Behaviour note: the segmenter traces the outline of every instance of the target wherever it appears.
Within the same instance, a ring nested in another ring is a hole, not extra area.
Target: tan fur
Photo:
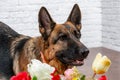
[[[18,52],[13,52],[15,51],[14,48],[17,43],[22,39],[28,37],[22,36],[19,38],[17,38],[13,41],[11,47],[12,45],[11,51],[12,55],[14,58],[14,72],[17,73],[21,71],[27,71],[27,65],[30,61],[32,59],[37,59],[41,61],[42,61],[40,53],[41,51],[45,57],[47,63],[52,66],[56,68],[57,72],[57,73],[61,74],[70,66],[65,64],[64,64],[58,60],[56,56],[57,52],[67,50],[69,46],[67,46],[71,43],[69,40],[69,43],[64,41],[59,40],[60,33],[62,33],[68,37],[72,42],[73,40],[76,45],[82,46],[81,42],[79,40],[80,37],[78,37],[82,35],[80,34],[81,24],[81,13],[79,8],[77,4],[75,4],[67,21],[63,24],[57,24],[53,21],[48,12],[44,7],[41,8],[39,14],[38,13],[39,30],[42,36],[40,37],[30,38],[24,45],[22,49]],[[54,41],[57,39],[58,39],[56,43],[54,45]]]
[[[52,31],[50,38],[49,36],[48,42],[43,40],[43,38],[42,37],[38,37],[32,38],[26,42],[22,50],[22,51],[14,53],[14,48],[16,43],[17,45],[17,41],[18,43],[21,39],[26,38],[28,37],[22,36],[20,38],[16,38],[13,42],[11,46],[12,46],[11,49],[11,51],[12,55],[17,54],[13,57],[15,57],[14,60],[14,65],[13,63],[14,68],[13,66],[14,71],[16,74],[22,71],[27,71],[27,64],[30,63],[31,58],[32,59],[37,59],[42,61],[41,58],[40,52],[43,52],[44,55],[48,64],[55,67],[57,69],[57,73],[63,74],[64,71],[66,71],[64,70],[68,68],[68,65],[66,65],[60,62],[55,56],[55,54],[56,52],[64,49],[67,48],[67,44],[65,43],[59,42],[56,44],[52,44],[52,40],[53,38],[58,36],[59,32],[65,33],[69,35],[68,32],[69,32],[65,27],[65,26],[58,24],[57,24],[54,30],[55,31]],[[69,21],[68,23],[65,24],[69,24],[71,27],[71,31],[75,29],[76,29],[73,24],[72,25]],[[50,45],[48,46],[47,44],[49,43]]]

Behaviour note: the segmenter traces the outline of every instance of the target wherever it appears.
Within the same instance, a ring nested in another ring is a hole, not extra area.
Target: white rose
[[[49,65],[45,63],[40,62],[39,60],[33,59],[32,58],[31,63],[28,64],[28,71],[31,77],[33,78],[34,76],[37,77],[37,80],[51,80],[52,76],[50,74],[54,72],[55,68],[50,66],[51,65]]]

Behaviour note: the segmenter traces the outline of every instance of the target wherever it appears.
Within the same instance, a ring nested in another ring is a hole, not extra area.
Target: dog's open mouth
[[[66,51],[61,51],[57,53],[56,52],[56,57],[57,57],[59,61],[66,65],[73,66],[80,66],[84,64],[84,59],[86,59],[87,55],[85,56],[81,53],[82,54],[78,53],[80,54],[73,53],[73,51],[72,51],[66,50]],[[69,52],[65,52],[67,51],[68,51]]]
[[[84,64],[84,59],[70,59],[63,57],[60,61],[65,64],[67,64],[71,66],[80,66]]]
[[[84,64],[84,61],[82,60],[76,60],[71,63],[70,64],[70,65],[79,66]]]

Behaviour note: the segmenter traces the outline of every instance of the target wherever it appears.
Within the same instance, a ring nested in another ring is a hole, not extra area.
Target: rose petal
[[[102,76],[97,80],[107,80],[107,78],[104,74],[103,76]]]

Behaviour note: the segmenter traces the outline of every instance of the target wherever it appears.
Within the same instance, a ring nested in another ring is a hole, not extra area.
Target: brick
[[[120,30],[120,26],[119,28],[120,20],[120,14],[119,16],[120,12],[120,7],[119,3],[120,5],[120,0],[114,0],[116,1],[112,0],[109,1],[107,0],[103,1],[102,2],[102,43],[104,47],[105,47],[119,51],[120,51],[120,44],[119,46],[120,42],[120,36],[119,38],[120,34],[119,36],[120,32],[119,33]]]
[[[4,19],[9,18],[9,12],[0,12],[0,20],[1,18]]]
[[[111,8],[115,7],[116,8],[120,7],[119,2],[120,4],[120,1],[114,1],[104,2],[103,0],[102,5],[102,7],[105,8]]]
[[[9,6],[14,6],[18,5],[18,0],[11,0],[13,1],[9,0],[0,0],[0,7],[5,7],[7,6],[11,7]]]

